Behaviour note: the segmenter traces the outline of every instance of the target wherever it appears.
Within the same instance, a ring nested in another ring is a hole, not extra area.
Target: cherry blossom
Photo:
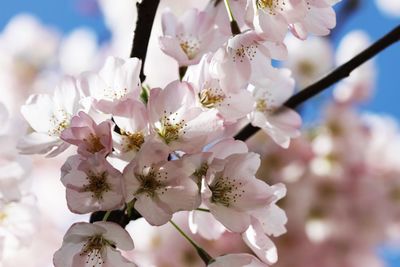
[[[124,250],[132,250],[134,247],[132,239],[126,231],[117,224],[109,222],[96,222],[92,224],[81,222],[73,224],[65,234],[62,246],[54,255],[53,260],[55,267],[90,266],[131,267],[135,267],[135,264],[126,260],[116,248]]]
[[[73,212],[82,214],[100,210],[110,210],[120,208],[124,202],[123,191],[123,185],[122,174],[108,163],[101,155],[97,154],[86,159],[82,159],[79,155],[71,156],[63,166],[62,169],[62,176],[61,180],[66,187],[66,194],[68,207]]]
[[[128,99],[138,99],[141,89],[141,85],[139,77],[139,74],[141,66],[141,62],[138,58],[123,59],[115,57],[108,57],[102,69],[97,73],[88,72],[81,75],[79,82],[80,89],[82,90],[84,96],[93,99],[96,108],[107,113],[112,113],[112,110],[115,106]]]
[[[256,103],[253,111],[249,116],[250,119],[253,125],[261,128],[277,143],[283,147],[288,148],[291,139],[300,136],[301,118],[295,111],[285,107],[282,107],[283,103],[294,93],[294,81],[290,76],[291,74],[289,70],[285,69],[274,69],[274,77],[268,80],[266,78],[263,86],[250,86]]]
[[[97,125],[94,121],[89,115],[82,111],[75,116],[71,119],[70,126],[62,132],[61,137],[65,142],[78,146],[78,154],[86,157],[96,153],[106,156],[107,154],[111,153],[112,149],[112,140],[111,133],[113,126],[111,121],[104,121]]]
[[[140,149],[146,138],[149,134],[148,116],[146,106],[141,102],[132,100],[134,101],[125,102],[118,106],[113,112],[114,114],[113,119],[118,127],[120,132],[113,131],[114,154],[119,158],[128,161],[132,160]]]
[[[256,33],[253,31],[248,31],[236,35],[228,40],[225,46],[217,50],[211,62],[211,66],[213,75],[220,80],[221,88],[224,90],[238,91],[244,87],[249,83],[258,83],[263,81],[265,77],[270,77],[268,72],[272,69],[271,62],[271,58],[284,59],[287,54],[286,48],[283,44],[267,42]]]
[[[208,109],[217,109],[219,114],[228,122],[235,122],[239,119],[245,117],[251,110],[254,102],[250,92],[246,90],[239,90],[238,92],[231,90],[233,88],[228,88],[222,89],[220,83],[219,79],[212,77],[210,67],[212,56],[212,54],[208,54],[203,57],[198,65],[190,67],[185,78],[194,85],[195,92],[198,97],[197,100],[200,106],[207,110]]]
[[[155,135],[173,150],[178,150],[190,153],[198,152],[208,143],[219,135],[222,128],[222,121],[217,115],[217,110],[210,110],[204,111],[199,107],[195,106],[196,100],[195,94],[192,87],[189,83],[176,81],[171,83],[163,90],[155,88],[150,91],[148,106],[149,122]]]
[[[162,225],[172,218],[172,213],[182,210],[192,210],[199,206],[199,189],[195,182],[188,178],[194,172],[194,168],[190,165],[181,160],[177,160],[167,161],[170,151],[169,147],[160,142],[150,141],[143,144],[142,150],[138,153],[137,157],[126,166],[123,172],[126,188],[126,201],[130,201],[134,200],[134,207],[151,225]]]
[[[160,46],[162,51],[177,60],[179,66],[187,66],[197,64],[200,60],[203,54],[207,51],[214,51],[222,42],[217,30],[214,26],[214,22],[207,12],[196,10],[198,9],[188,9],[179,22],[169,9],[163,12],[162,20],[163,36],[159,38]]]
[[[55,89],[53,97],[46,94],[40,94],[32,95],[28,100],[26,104],[21,107],[21,112],[25,119],[29,124],[33,131],[27,133],[19,142],[18,147],[23,154],[46,154],[50,157],[58,155],[70,146],[59,138],[63,130],[69,127],[72,117],[77,113],[79,106],[79,95],[74,78],[68,77],[63,80]]]
[[[246,10],[246,20],[247,24],[253,27],[258,33],[262,34],[265,39],[276,42],[282,42],[288,30],[288,25],[303,19],[306,13],[306,8],[302,0],[290,1],[292,0],[274,0],[270,1],[266,0],[248,0]]]
[[[251,215],[248,213],[252,210],[263,207],[269,204],[273,198],[268,189],[268,185],[254,177],[254,175],[260,163],[259,155],[252,153],[244,153],[242,154],[234,154],[229,156],[224,159],[223,169],[209,176],[203,184],[202,193],[204,203],[210,210],[217,220],[221,222],[225,227],[234,232],[244,232],[250,224]]]

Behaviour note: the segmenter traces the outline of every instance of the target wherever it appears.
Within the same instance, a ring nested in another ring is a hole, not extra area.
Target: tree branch
[[[349,76],[352,71],[391,45],[400,40],[400,24],[390,32],[373,44],[368,48],[344,64],[335,69],[329,74],[315,83],[307,87],[287,100],[283,105],[292,109],[321,92],[335,83]],[[248,123],[235,137],[235,139],[245,141],[260,129],[249,124]]]
[[[147,52],[148,45],[154,20],[156,13],[160,0],[144,0],[140,3],[136,3],[137,11],[138,15],[134,35],[133,43],[131,52],[130,57],[136,57],[142,60],[142,65],[140,75],[140,79],[143,83],[146,77],[144,74],[144,68]]]

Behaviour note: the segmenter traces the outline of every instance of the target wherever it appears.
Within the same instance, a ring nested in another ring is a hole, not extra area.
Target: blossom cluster
[[[17,146],[23,154],[44,154],[49,157],[57,156],[71,146],[77,148],[61,167],[61,181],[65,187],[68,207],[74,213],[85,214],[101,211],[107,212],[102,222],[86,223],[82,222],[72,225],[65,235],[62,247],[54,255],[54,266],[137,266],[121,256],[117,249],[128,251],[134,248],[131,236],[118,224],[106,220],[112,210],[121,210],[128,215],[135,211],[151,225],[160,226],[169,222],[178,211],[192,211],[189,217],[191,231],[213,240],[226,231],[241,234],[244,241],[256,256],[248,254],[235,254],[219,257],[208,262],[209,266],[267,266],[277,261],[276,247],[269,236],[279,236],[285,232],[286,215],[275,203],[287,194],[284,184],[269,185],[255,176],[260,164],[260,155],[249,151],[246,144],[233,138],[240,127],[249,122],[265,131],[280,146],[287,148],[291,139],[300,135],[301,118],[295,111],[280,106],[294,93],[294,81],[289,70],[272,67],[272,59],[284,60],[288,54],[283,38],[289,30],[298,38],[305,39],[308,33],[325,36],[335,24],[335,16],[332,7],[334,1],[321,0],[271,1],[231,1],[231,5],[243,33],[227,34],[229,25],[228,16],[220,13],[225,8],[220,1],[213,1],[202,11],[190,9],[178,20],[168,9],[162,16],[163,35],[159,39],[160,49],[178,62],[181,79],[173,81],[163,88],[151,87],[140,80],[141,60],[137,58],[124,59],[110,56],[98,72],[85,72],[76,77],[66,76],[55,89],[53,94],[33,94],[20,111],[31,127]]]

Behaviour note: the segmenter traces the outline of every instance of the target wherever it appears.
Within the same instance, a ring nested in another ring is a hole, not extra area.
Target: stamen
[[[83,189],[85,193],[86,192],[92,192],[92,197],[102,201],[103,197],[103,194],[111,190],[111,186],[108,182],[107,180],[108,174],[105,170],[103,173],[97,174],[90,172],[88,176],[85,178],[88,180],[88,184],[84,185]]]
[[[144,142],[144,135],[143,133],[138,131],[133,133],[125,131],[121,129],[121,135],[123,135],[124,139],[124,147],[123,145],[124,152],[133,151],[131,150],[139,151],[141,147],[141,146]]]
[[[238,190],[239,188],[242,184],[241,182],[236,182],[236,179],[231,179],[228,177],[218,177],[215,183],[211,185],[210,186],[210,190],[212,191],[212,195],[211,200],[212,202],[221,204],[227,207],[236,202],[238,198],[242,197],[242,194],[245,193],[245,190]]]
[[[206,88],[207,89],[203,89],[199,94],[200,101],[203,106],[207,108],[213,108],[217,106],[219,104],[225,99],[225,95],[223,93],[220,89]]]

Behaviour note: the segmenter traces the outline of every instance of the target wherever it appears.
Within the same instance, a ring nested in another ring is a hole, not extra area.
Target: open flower
[[[102,210],[110,210],[120,208],[124,202],[122,187],[122,174],[108,163],[101,155],[95,155],[86,159],[82,159],[77,155],[69,158],[62,168],[62,176],[61,181],[67,187],[66,194],[68,207],[73,212],[81,214]]]
[[[280,59],[284,59],[287,54],[286,47],[281,43],[274,43],[266,41],[255,32],[250,30],[231,37],[223,47],[217,50],[211,61],[212,76],[220,80],[221,88],[226,91],[237,92],[242,89],[249,83],[253,84],[263,80],[266,77],[270,77],[269,70],[272,69],[271,62],[271,58]]]
[[[172,218],[172,213],[182,210],[192,210],[196,208],[200,205],[199,189],[195,182],[189,178],[194,171],[193,167],[182,160],[175,160],[167,161],[170,151],[169,147],[160,142],[151,141],[145,143],[135,159],[126,166],[123,172],[126,188],[127,201],[135,200],[134,208],[152,225],[162,225]]]
[[[246,21],[248,25],[252,27],[267,40],[277,42],[282,42],[288,30],[288,25],[302,19],[306,13],[306,7],[302,0],[248,0],[246,10]]]
[[[212,54],[206,54],[201,60],[199,64],[189,68],[185,79],[194,85],[194,89],[197,96],[198,105],[202,107],[205,110],[216,109],[221,116],[228,122],[235,122],[239,119],[244,117],[251,112],[254,103],[251,93],[243,88],[238,91],[232,90],[232,88],[224,88],[225,90],[221,87],[219,78],[212,77],[210,70],[210,65],[212,57]]]
[[[134,100],[130,101],[126,101],[114,109],[114,114],[113,119],[118,127],[119,129],[119,133],[113,131],[114,154],[121,159],[129,162],[134,158],[144,142],[149,133],[148,117],[145,105],[139,101]]]
[[[138,58],[130,58],[126,60],[114,57],[108,57],[104,65],[98,74],[90,72],[82,74],[79,85],[85,97],[88,97],[94,101],[96,108],[106,113],[112,113],[113,108],[125,100],[130,99],[138,99],[141,89],[141,85],[139,77],[141,62]]]
[[[64,236],[62,247],[54,253],[53,262],[56,267],[79,267],[94,266],[98,267],[102,266],[106,267],[137,267],[134,263],[130,262],[124,258],[116,248],[124,250],[132,250],[134,246],[133,242],[128,232],[115,223],[107,222],[96,222],[92,224],[81,222],[72,225]]]
[[[195,106],[196,102],[196,98],[192,86],[186,82],[175,81],[171,83],[163,90],[157,88],[151,89],[148,105],[149,120],[153,131],[157,138],[161,140],[170,147],[172,151],[180,150],[189,153],[193,153],[201,151],[204,146],[216,138],[222,129],[222,122],[221,118],[217,116],[217,110],[210,110],[204,111],[200,108]]]
[[[25,154],[46,154],[49,156],[55,156],[64,151],[70,145],[59,138],[63,130],[69,127],[72,117],[78,112],[78,106],[79,96],[76,85],[75,79],[67,77],[56,88],[53,97],[46,94],[42,94],[32,95],[28,100],[26,104],[21,107],[21,112],[25,119],[29,124],[33,131],[22,138],[18,145],[18,149]]]
[[[202,193],[204,203],[217,220],[221,222],[225,227],[234,232],[242,233],[249,227],[251,218],[250,211],[267,206],[275,197],[271,193],[267,184],[254,176],[260,164],[259,154],[251,153],[232,154],[225,158],[223,168],[219,171],[208,175],[203,184]],[[221,162],[216,163],[221,167]]]
[[[77,114],[79,115],[73,117],[70,124],[70,127],[64,130],[61,135],[61,139],[62,139],[68,143],[78,146],[78,154],[87,157],[92,155],[98,153],[104,156],[112,152],[112,143],[111,132],[113,127],[113,123],[109,120],[103,122],[97,125],[94,120],[87,114],[82,111]]]
[[[286,69],[273,69],[274,78],[264,80],[263,85],[251,87],[256,103],[253,111],[249,116],[252,124],[262,129],[278,144],[285,148],[289,147],[290,139],[300,135],[301,117],[293,110],[288,108],[282,107],[283,103],[294,93],[294,81],[290,76],[290,71]]]
[[[187,66],[197,64],[200,60],[203,54],[207,51],[214,51],[222,41],[217,37],[218,31],[214,26],[214,22],[207,12],[197,10],[193,8],[188,10],[178,23],[175,16],[168,10],[165,11],[162,16],[162,26],[164,36],[160,37],[159,40],[162,51],[177,60],[179,66]]]

